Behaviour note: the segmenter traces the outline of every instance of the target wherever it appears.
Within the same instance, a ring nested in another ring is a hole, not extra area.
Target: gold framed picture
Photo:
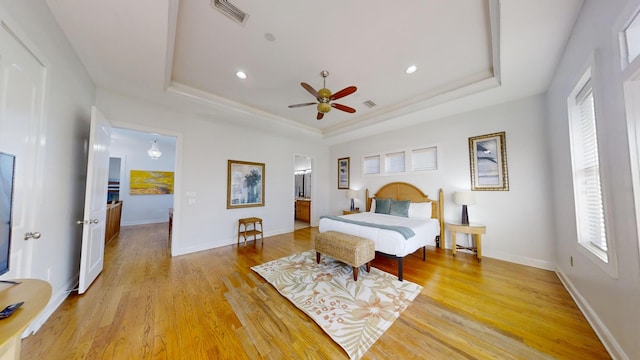
[[[350,171],[350,157],[345,157],[347,158],[342,158],[338,159],[338,189],[349,189]]]
[[[506,139],[505,132],[498,132],[469,138],[470,167],[471,177],[471,190],[508,191],[509,187],[506,148]]]
[[[228,173],[227,196],[227,209],[264,206],[265,194],[265,163],[260,163],[232,160],[228,160]]]

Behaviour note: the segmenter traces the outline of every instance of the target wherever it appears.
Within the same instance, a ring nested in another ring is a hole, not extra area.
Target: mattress
[[[392,230],[384,229],[339,221],[328,218],[321,218],[319,224],[319,232],[336,231],[370,239],[375,242],[375,250],[386,254],[403,257],[414,252],[418,249],[426,245],[435,245],[435,238],[440,232],[440,226],[437,219],[408,218],[376,213],[368,212],[341,216],[348,219],[358,221],[384,225],[410,227],[416,235],[406,239],[399,233]]]

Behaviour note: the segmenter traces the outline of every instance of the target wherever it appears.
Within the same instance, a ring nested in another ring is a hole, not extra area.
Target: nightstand
[[[343,215],[347,215],[360,213],[360,211],[358,210],[343,210]]]
[[[457,249],[465,249],[474,251],[476,253],[479,263],[482,259],[481,240],[481,235],[486,233],[486,229],[485,225],[477,224],[469,224],[453,223],[447,222],[444,229],[450,231],[452,240],[452,252],[455,257]],[[456,244],[456,233],[458,232],[466,234],[471,234],[475,245],[474,247],[463,247]]]
[[[249,218],[245,218],[239,219],[238,230],[238,234],[237,245],[239,246],[240,237],[243,236],[244,240],[244,244],[246,247],[246,242],[248,237],[253,236],[254,244],[255,246],[257,239],[258,234],[261,238],[261,242],[264,246],[263,230],[262,219],[257,217],[251,217]],[[244,226],[244,230],[241,230],[242,226]],[[251,225],[251,227],[248,226]]]

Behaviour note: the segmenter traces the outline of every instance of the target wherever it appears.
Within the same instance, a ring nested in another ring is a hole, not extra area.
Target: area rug
[[[352,267],[326,256],[322,256],[320,264],[316,264],[315,251],[311,250],[300,254],[293,255],[259,265],[251,268],[277,289],[279,293],[314,320],[335,342],[343,348],[351,359],[359,359],[392,324],[422,290],[421,286],[407,281],[399,282],[397,277],[372,267],[368,274],[364,265],[359,270],[358,281],[353,281]]]

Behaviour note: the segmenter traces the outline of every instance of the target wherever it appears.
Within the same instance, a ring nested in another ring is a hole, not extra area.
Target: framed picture
[[[468,138],[469,140],[470,166],[471,178],[471,190],[477,190],[508,191],[509,189],[506,149],[505,132],[500,132]]]
[[[264,206],[265,182],[264,178],[265,174],[265,163],[248,162],[232,160],[228,160],[228,173],[227,196],[227,209],[250,207]]]
[[[174,172],[170,171],[157,171],[135,170],[130,170],[130,195],[156,195],[173,194],[174,186]]]
[[[345,157],[347,158],[342,158],[338,159],[338,189],[349,189],[350,171],[350,157]]]

